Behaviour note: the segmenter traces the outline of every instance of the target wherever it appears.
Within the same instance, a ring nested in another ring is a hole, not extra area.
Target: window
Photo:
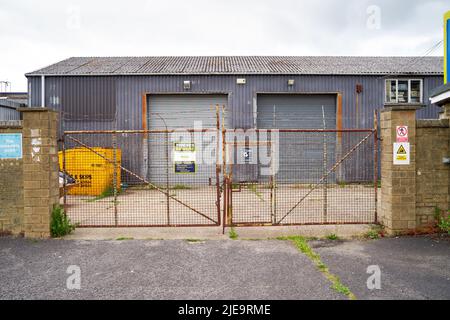
[[[386,91],[385,103],[422,103],[422,79],[387,79],[386,82],[385,93]]]

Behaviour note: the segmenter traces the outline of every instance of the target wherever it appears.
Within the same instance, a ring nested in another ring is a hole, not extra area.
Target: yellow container
[[[95,196],[104,195],[112,193],[114,176],[114,166],[111,162],[114,161],[114,149],[94,147],[92,151],[85,148],[79,148],[69,149],[65,151],[65,171],[76,180],[76,186],[69,189],[68,194],[73,195],[88,195]],[[117,164],[116,171],[116,184],[117,190],[120,190],[121,180],[121,172],[120,168],[121,162],[121,150],[117,148],[116,157]],[[63,171],[63,152],[59,151],[59,166],[61,171]],[[102,157],[107,158],[110,162]]]

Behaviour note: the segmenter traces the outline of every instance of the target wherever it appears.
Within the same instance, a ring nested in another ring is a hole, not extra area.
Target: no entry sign
[[[396,142],[408,142],[408,126],[397,126],[396,129]]]

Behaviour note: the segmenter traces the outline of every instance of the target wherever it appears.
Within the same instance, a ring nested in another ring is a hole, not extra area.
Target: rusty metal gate
[[[352,224],[373,223],[377,221],[378,183],[378,149],[376,123],[374,129],[267,129],[227,129],[216,105],[217,128],[142,130],[64,131],[60,156],[60,169],[67,175],[62,181],[62,202],[70,219],[81,227],[193,226],[220,226],[293,225],[326,224]]]
[[[220,196],[221,185],[217,160],[210,161],[204,165],[192,164],[197,134],[214,138],[217,134],[217,130],[200,130],[188,129],[181,133],[176,130],[124,130],[102,131],[65,131],[63,142],[63,149],[60,153],[60,167],[69,177],[63,180],[63,204],[70,219],[80,227],[127,227],[150,226],[209,226],[220,225],[221,213]],[[173,164],[178,149],[181,157],[179,164]],[[149,147],[152,151],[146,160]],[[181,160],[187,155],[186,161]]]
[[[238,130],[224,130],[225,152],[224,164],[225,184],[225,198],[224,219],[227,225],[239,226],[272,225],[346,224],[376,223],[377,219],[378,186],[377,129],[319,130],[286,129],[282,130],[261,130],[253,129],[244,131]]]

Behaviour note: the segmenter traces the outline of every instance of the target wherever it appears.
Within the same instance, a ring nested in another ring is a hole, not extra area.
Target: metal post
[[[227,164],[227,150],[226,139],[225,116],[225,107],[223,104],[222,109],[222,150],[223,166],[224,184],[225,188],[229,188],[230,179],[228,175]],[[230,224],[229,223],[230,216],[229,218],[230,210],[230,196],[231,190],[227,190],[226,196],[223,200],[227,203],[224,207],[224,222],[223,220],[224,229],[226,224]]]
[[[228,186],[228,179],[225,175],[223,181],[224,199],[223,213],[222,230],[223,234],[225,234],[225,230],[227,218],[227,214],[228,198],[228,191],[229,193]]]
[[[324,132],[323,135],[323,174],[325,178],[324,177],[323,184],[323,213],[324,217],[323,218],[323,222],[326,223],[327,221],[327,188],[328,178],[326,174],[327,170],[327,141],[326,132]],[[326,130],[326,122],[324,110],[324,106],[322,106],[323,126],[323,130]]]
[[[66,179],[67,181],[66,174],[66,156],[65,137],[65,133],[63,132],[62,144],[63,158],[62,162],[63,166],[62,165],[63,175],[63,202],[64,210],[66,213],[67,207],[67,196]]]
[[[378,223],[378,210],[377,205],[378,207],[378,119],[378,115],[377,110],[374,110],[374,185],[375,207],[375,223]]]
[[[166,148],[166,189],[167,215],[167,225],[170,225],[170,199],[169,180],[169,166],[170,168],[169,159],[169,134],[167,129],[165,134]]]
[[[118,169],[117,162],[117,135],[115,132],[112,137],[113,155],[113,189],[114,201],[113,199],[114,208],[115,226],[119,225],[118,224],[117,195],[117,167]]]
[[[277,209],[276,194],[276,182],[275,175],[274,156],[273,137],[271,132],[271,141],[269,145],[270,145],[271,155],[271,173],[272,173],[270,178],[271,184],[271,197],[272,217],[272,223],[275,224],[277,223],[276,218]]]
[[[216,202],[218,218],[217,223],[219,226],[221,222],[220,211],[221,196],[220,187],[220,162],[219,157],[220,143],[219,139],[220,135],[220,119],[219,106],[220,105],[216,104],[216,129],[217,127],[216,136],[216,187],[217,197]]]

